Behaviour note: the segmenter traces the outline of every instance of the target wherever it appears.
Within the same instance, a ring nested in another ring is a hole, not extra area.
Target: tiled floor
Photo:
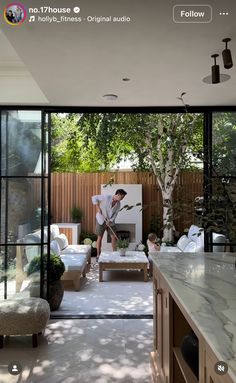
[[[78,292],[74,291],[72,284],[68,286],[65,291],[63,300],[59,310],[52,313],[58,315],[70,315],[68,314],[77,315],[85,314],[116,315],[126,314],[133,315],[151,315],[153,312],[153,288],[151,279],[147,282],[143,282],[143,272],[134,270],[128,271],[104,271],[104,282],[99,282],[98,277],[98,264],[93,265],[86,278],[82,278],[81,285],[81,290]],[[91,260],[94,264],[94,259]]]
[[[48,325],[44,336],[40,336],[38,348],[31,348],[31,337],[11,337],[6,339],[4,348],[0,352],[0,383],[119,383],[151,383],[149,360],[153,346],[152,319],[84,319],[76,320],[51,320]],[[17,376],[10,375],[7,368],[10,361],[17,361],[21,363],[23,370],[21,374]]]
[[[149,362],[153,344],[152,319],[53,319],[48,323],[44,336],[39,337],[39,348],[32,348],[30,336],[16,337],[12,336],[5,339],[4,347],[0,352],[0,383],[137,383],[152,383]],[[52,313],[59,316],[64,315],[93,315],[98,316],[105,315],[142,315],[149,317],[153,312],[152,281],[144,282],[142,271],[108,271],[104,273],[104,282],[98,283],[98,266],[92,258],[93,267],[81,283],[81,291],[75,292],[72,285],[65,290],[64,298],[59,310]],[[14,376],[8,373],[8,364],[15,360],[21,363],[23,369],[20,375]],[[28,294],[27,289],[20,294]]]

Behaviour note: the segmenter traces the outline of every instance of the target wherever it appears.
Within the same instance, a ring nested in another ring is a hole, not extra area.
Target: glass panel
[[[15,246],[2,246],[0,252],[0,300],[4,299],[5,293],[8,299],[16,296],[19,297],[40,296],[40,246],[22,246],[19,245]]]
[[[218,227],[218,232],[225,234],[230,243],[236,243],[236,179],[230,178],[226,179],[213,179],[213,193],[212,204],[213,220],[212,224]]]
[[[236,176],[236,113],[214,113],[213,116],[212,144],[212,155],[213,175],[224,176]]]
[[[41,230],[41,186],[43,181],[39,178],[9,178],[1,180],[1,190],[2,194],[1,199],[1,243],[5,243],[5,234],[7,243],[15,243],[18,239],[22,239],[27,234],[37,230]],[[5,230],[7,231],[7,236],[5,231]]]
[[[9,112],[2,112],[1,146],[1,151],[2,155],[1,164],[1,168],[2,176],[6,175],[11,176],[20,176],[34,174],[37,170],[37,174],[41,173],[41,164],[42,160],[41,151],[41,111],[7,111]]]
[[[15,294],[25,296],[40,296],[40,284],[42,280],[40,276],[41,264],[41,254],[47,253],[48,223],[47,178],[45,177],[48,171],[48,146],[47,133],[43,135],[41,111],[3,111],[1,115],[1,168],[0,223],[1,234],[0,261],[0,299],[12,298]],[[46,279],[43,277],[43,295],[46,296]],[[34,269],[31,262],[37,263]],[[28,270],[31,266],[31,272],[28,276]],[[46,269],[43,273],[46,277]]]
[[[5,286],[4,282],[5,278],[5,247],[1,246],[0,249],[0,300],[3,300],[4,298]]]
[[[213,116],[212,139],[212,174],[214,177],[212,181],[212,191],[211,211],[212,219],[211,226],[217,228],[219,232],[224,234],[227,238],[229,245],[235,243],[236,243],[236,113],[231,112],[229,113],[214,113]],[[231,251],[234,247],[230,247]]]

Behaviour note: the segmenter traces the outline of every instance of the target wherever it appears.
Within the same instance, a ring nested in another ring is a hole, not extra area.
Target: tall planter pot
[[[53,282],[50,282],[49,287],[49,303],[51,311],[54,311],[58,309],[62,301],[64,294],[64,288],[63,284],[61,280],[57,280]]]

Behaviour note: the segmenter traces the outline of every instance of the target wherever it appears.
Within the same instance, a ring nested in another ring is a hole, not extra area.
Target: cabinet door
[[[163,334],[162,339],[163,341],[162,348],[163,362],[162,360],[163,366],[163,373],[165,378],[164,382],[167,383],[170,381],[170,367],[169,369],[170,363],[170,325],[169,321],[170,317],[169,310],[169,293],[165,287],[163,285],[162,298],[162,305],[163,313],[162,320],[163,324],[162,328]]]
[[[210,356],[207,352],[206,354],[206,366],[205,364],[206,378],[205,383],[233,383],[231,379],[232,378],[229,378],[228,374],[222,375],[217,374],[215,371],[215,364],[217,361],[217,359],[212,357],[212,355]]]
[[[154,297],[154,348],[156,352],[157,356],[157,361],[160,371],[160,373],[163,368],[163,292],[160,286],[160,280],[158,276],[156,276],[153,280],[154,294],[153,299]]]

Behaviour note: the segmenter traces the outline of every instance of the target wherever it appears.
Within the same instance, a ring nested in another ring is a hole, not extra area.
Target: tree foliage
[[[55,171],[61,162],[61,170],[64,171],[65,163],[69,164],[66,171],[104,171],[109,170],[111,166],[117,164],[122,159],[132,159],[134,169],[148,170],[154,173],[163,198],[163,209],[164,239],[170,242],[173,238],[173,192],[180,169],[185,168],[190,164],[193,154],[202,149],[202,116],[198,114],[183,113],[175,114],[135,114],[99,113],[95,114],[72,115],[58,121],[58,116],[54,116],[54,140],[58,139],[58,135],[62,134],[62,138],[54,150],[55,157],[53,165]]]
[[[212,159],[213,169],[216,175],[236,176],[236,113],[214,113],[213,121],[212,144]]]
[[[174,114],[138,114],[104,113],[85,113],[80,115],[78,114],[62,115],[54,114],[52,119],[53,123],[52,130],[52,171],[69,172],[83,172],[108,171],[123,159],[131,159],[134,169],[145,170],[152,170],[149,158],[147,156],[149,150],[156,151],[158,126],[163,122],[162,141],[161,148],[164,156],[168,153],[168,148],[172,145],[178,146],[182,139],[178,139],[177,134],[184,134],[185,138],[188,142],[188,152],[184,160],[183,157],[181,167],[188,167],[191,153],[195,154],[202,146],[202,134],[201,117],[197,115],[198,126],[195,125],[195,131],[193,136],[191,132],[191,121],[195,115],[190,117],[186,114],[172,115]],[[147,144],[151,137],[153,144]],[[156,161],[157,155],[154,156]],[[184,125],[186,131],[183,130]]]

